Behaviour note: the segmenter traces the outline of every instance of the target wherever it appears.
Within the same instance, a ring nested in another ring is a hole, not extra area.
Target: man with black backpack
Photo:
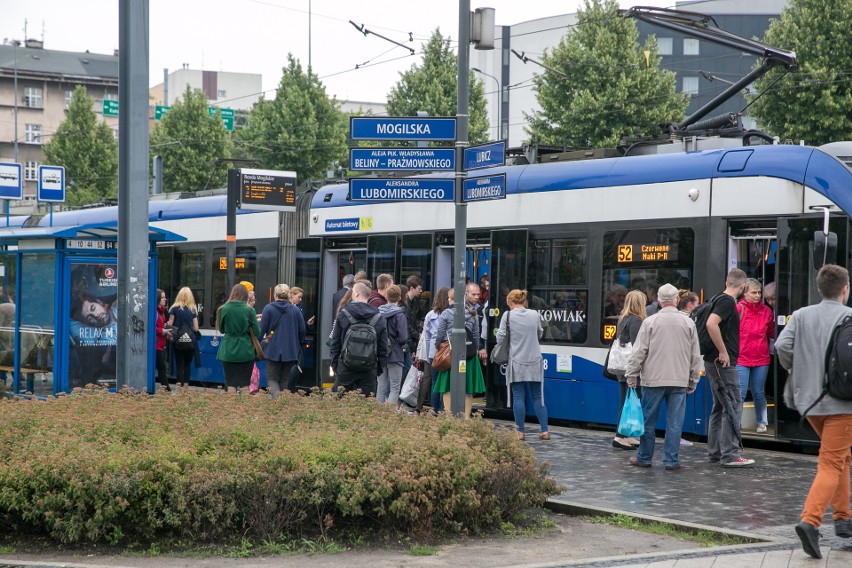
[[[335,376],[333,391],[343,386],[347,391],[360,389],[365,396],[374,396],[377,389],[377,377],[386,365],[389,353],[387,328],[385,320],[377,308],[367,303],[371,292],[370,288],[362,282],[356,282],[352,288],[352,300],[340,310],[334,322],[329,342],[332,360],[332,366]]]
[[[852,443],[852,400],[836,397],[844,395],[833,389],[829,383],[834,380],[849,381],[848,376],[832,377],[833,366],[847,364],[849,352],[852,348],[848,337],[844,340],[842,332],[852,311],[846,304],[849,297],[849,274],[845,268],[835,265],[825,265],[818,273],[816,280],[817,289],[822,299],[819,304],[802,308],[794,312],[776,341],[775,347],[780,364],[790,372],[784,390],[784,402],[805,416],[821,439],[816,476],[808,493],[801,516],[801,521],[795,528],[806,553],[815,558],[821,558],[818,529],[828,505],[832,505],[836,536],[852,539],[852,514],[850,510],[850,447]],[[841,341],[836,348],[832,345],[837,327],[841,328]],[[826,367],[826,359],[830,359],[828,373]]]
[[[713,346],[709,350],[701,349],[704,362],[705,372],[709,380],[713,397],[713,404],[708,424],[708,457],[711,462],[720,462],[723,467],[739,467],[752,465],[755,461],[740,456],[741,436],[742,398],[738,372],[736,368],[740,341],[739,330],[740,320],[736,305],[737,299],[745,289],[747,277],[744,271],[734,268],[727,274],[725,290],[711,301],[712,309],[707,317],[705,327]],[[701,330],[698,330],[701,344]]]

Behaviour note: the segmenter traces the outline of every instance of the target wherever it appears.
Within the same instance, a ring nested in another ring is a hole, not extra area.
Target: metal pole
[[[118,309],[117,362],[117,388],[126,386],[138,391],[147,390],[149,383],[148,349],[153,312],[149,308],[149,273],[148,268],[149,250],[148,227],[148,116],[149,30],[149,0],[119,0],[119,99],[120,103],[119,126]]]
[[[13,39],[14,50],[14,134],[14,162],[17,164],[19,160],[18,135],[18,91],[17,56],[18,41]],[[5,200],[5,205],[6,225],[9,226],[10,222],[10,200]],[[19,183],[25,188],[25,182],[19,179]]]
[[[477,72],[494,80],[497,86],[496,96],[497,100],[496,123],[497,121],[496,129],[496,139],[502,139],[501,124],[500,118],[502,102],[502,89],[499,80],[494,76],[484,72],[478,68],[472,68],[472,70]]]
[[[240,173],[240,169],[230,168],[228,172],[227,199],[226,226],[226,247],[227,277],[228,295],[236,283],[235,278],[236,236],[236,207],[238,199]]]
[[[169,103],[169,98],[168,77],[169,73],[168,72],[168,68],[164,68],[163,72],[164,76],[163,83],[163,105],[168,107]]]
[[[451,342],[452,348],[451,389],[451,412],[453,416],[463,415],[465,407],[466,385],[465,360],[465,346],[466,340],[465,325],[465,300],[467,211],[463,198],[463,150],[468,146],[469,94],[469,48],[470,26],[470,0],[459,0],[459,30],[457,112],[455,192],[455,219],[454,252],[455,277],[454,294],[455,309]]]

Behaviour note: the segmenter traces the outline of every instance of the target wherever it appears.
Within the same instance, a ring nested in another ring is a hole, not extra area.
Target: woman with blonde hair
[[[635,344],[642,322],[646,317],[647,296],[639,290],[633,290],[627,293],[619,318],[614,341]],[[634,438],[627,438],[620,435],[617,432],[612,442],[612,446],[619,449],[630,450],[639,445],[639,440]],[[616,423],[620,418],[628,391],[628,386],[623,374],[618,374],[620,394],[620,403]],[[637,376],[636,387],[636,394],[640,395],[640,378]]]
[[[275,300],[264,307],[260,327],[260,331],[266,363],[266,379],[272,398],[276,398],[284,387],[295,393],[295,384],[291,386],[289,382],[292,369],[296,366],[301,354],[301,347],[305,340],[305,324],[303,314],[289,300],[292,290],[285,284],[277,284],[274,289]]]
[[[174,329],[172,337],[176,364],[176,387],[189,387],[191,371],[191,364],[194,358],[197,347],[197,337],[199,333],[198,312],[193,293],[189,287],[183,287],[179,291],[169,311],[168,325]],[[190,330],[191,339],[190,343],[185,342],[181,331],[185,326]]]
[[[506,365],[506,377],[507,385],[511,392],[514,416],[518,430],[517,436],[520,441],[525,439],[526,398],[528,393],[540,425],[540,440],[550,440],[547,411],[544,404],[543,389],[544,366],[539,341],[543,333],[539,312],[527,309],[527,290],[513,289],[507,296],[507,304],[509,308],[501,317],[497,334],[497,346],[502,345],[504,341],[509,341],[508,358]]]

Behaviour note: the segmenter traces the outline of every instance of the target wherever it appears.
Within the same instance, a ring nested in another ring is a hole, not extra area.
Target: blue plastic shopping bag
[[[639,438],[644,432],[644,419],[640,401],[636,393],[635,388],[630,387],[628,392],[622,412],[618,426],[618,434],[625,437],[630,437]]]

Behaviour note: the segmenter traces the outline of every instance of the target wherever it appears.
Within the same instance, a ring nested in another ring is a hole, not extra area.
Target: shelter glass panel
[[[33,253],[21,255],[21,280],[24,284],[19,291],[18,306],[20,310],[20,324],[18,332],[20,370],[18,392],[30,392],[37,396],[43,397],[54,394],[54,375],[53,371],[54,349],[54,315],[56,284],[56,257],[54,253]]]
[[[0,254],[0,380],[6,388],[12,390],[14,379],[14,361],[15,325],[17,259],[15,254]]]

